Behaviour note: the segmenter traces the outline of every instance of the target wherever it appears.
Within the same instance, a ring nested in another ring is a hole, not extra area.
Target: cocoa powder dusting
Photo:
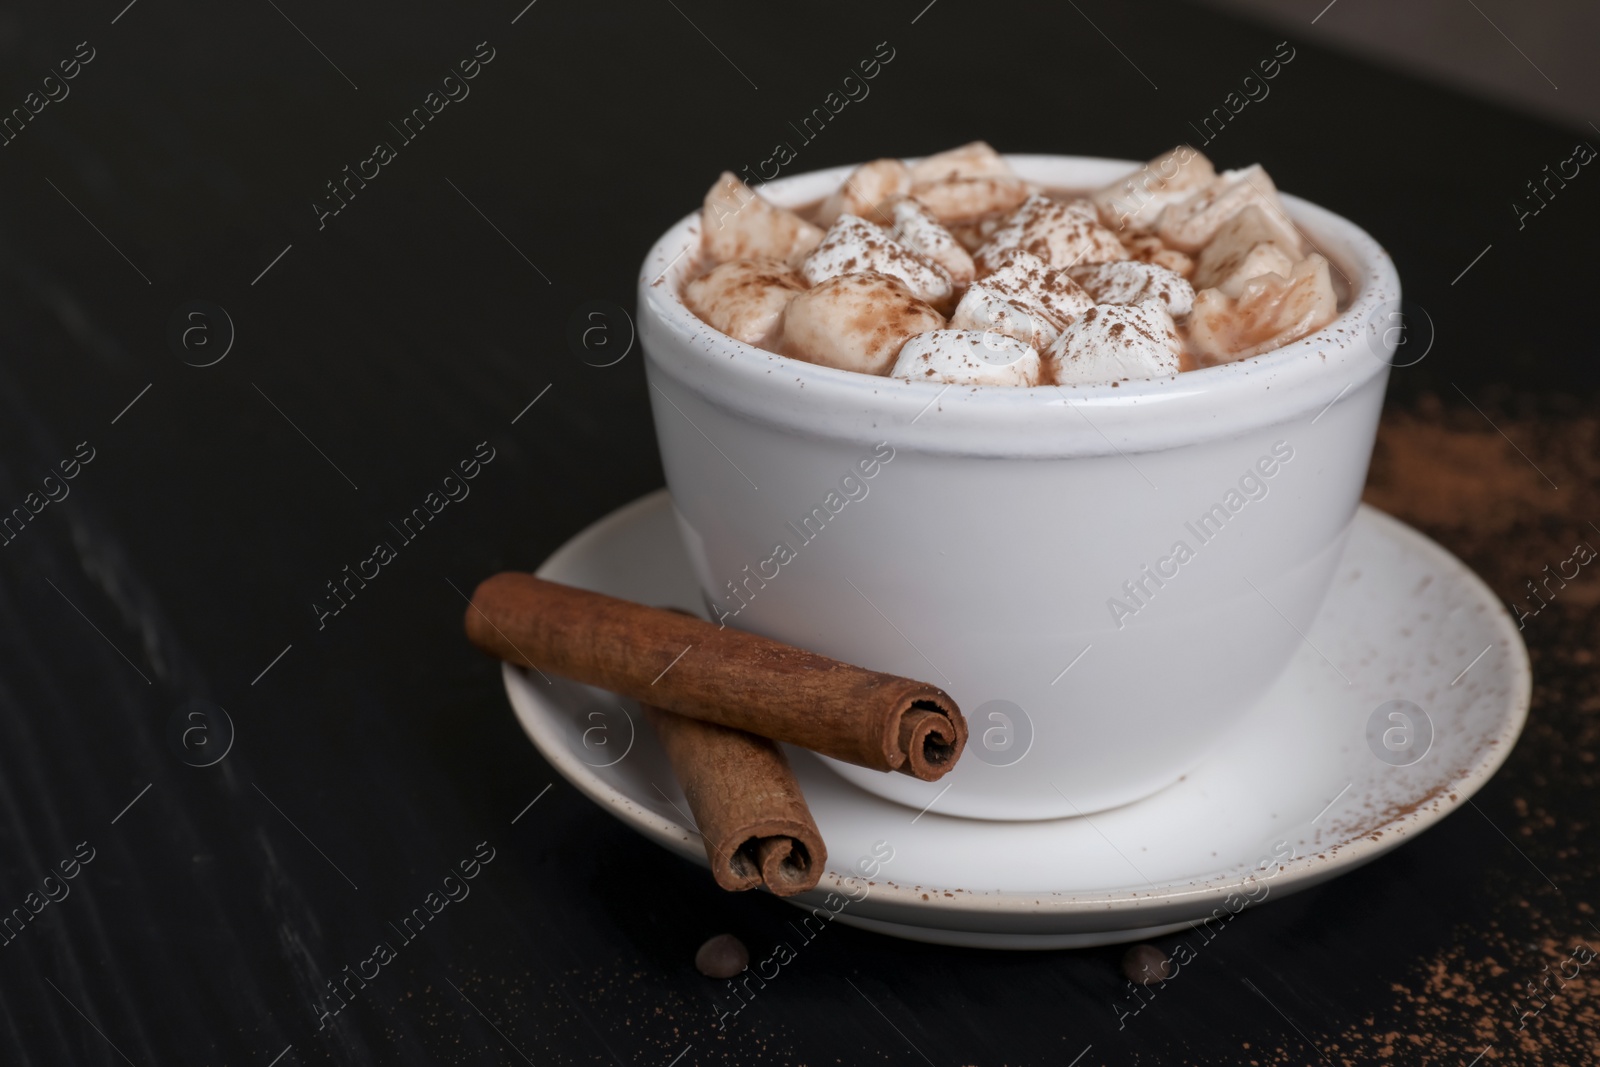
[[[1517,1064],[1526,1067],[1576,1067],[1600,1062],[1600,961],[1590,954],[1600,947],[1600,938],[1581,923],[1568,924],[1583,932],[1544,932],[1531,941],[1495,922],[1461,936],[1470,946],[1456,943],[1389,984],[1389,1007],[1352,1021],[1334,1035],[1308,1035],[1326,1060],[1320,1059],[1300,1040],[1286,1041],[1276,1048],[1248,1049],[1238,1062],[1275,1067],[1327,1062],[1343,1067],[1384,1064],[1442,1067],[1460,1064]],[[1526,910],[1528,900],[1509,902]]]
[[[1410,412],[1387,412],[1381,424],[1364,498],[1369,503],[1421,529],[1467,562],[1506,601],[1525,594],[1524,582],[1571,555],[1579,538],[1600,546],[1600,535],[1588,520],[1600,521],[1600,419],[1578,411],[1562,413],[1506,411],[1488,398],[1475,398],[1489,418],[1463,403],[1448,405],[1430,393]],[[1600,604],[1600,577],[1581,575],[1558,594],[1558,601]]]

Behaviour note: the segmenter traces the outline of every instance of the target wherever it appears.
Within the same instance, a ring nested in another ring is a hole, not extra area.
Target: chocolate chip
[[[1122,973],[1129,981],[1143,985],[1149,985],[1169,979],[1172,974],[1170,960],[1159,948],[1149,944],[1139,944],[1130,947],[1124,955],[1121,964]]]
[[[740,940],[730,934],[720,934],[708,939],[695,953],[695,967],[705,976],[716,979],[732,978],[746,968],[749,961],[748,950]]]

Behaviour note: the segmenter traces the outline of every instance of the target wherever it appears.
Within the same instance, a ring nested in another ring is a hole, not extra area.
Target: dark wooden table
[[[1174,3],[803,5],[785,13],[720,1],[315,5],[299,0],[214,4],[103,0],[0,12],[1,108],[20,108],[0,148],[0,509],[40,506],[0,549],[0,909],[39,909],[0,943],[0,1062],[7,1064],[915,1064],[1596,1063],[1597,967],[1545,988],[1536,1017],[1526,991],[1582,941],[1596,947],[1595,764],[1600,693],[1591,670],[1600,580],[1587,570],[1526,626],[1537,677],[1529,731],[1478,801],[1407,847],[1341,880],[1249,913],[1119,1031],[1119,950],[1010,954],[933,948],[832,927],[729,1029],[719,1032],[692,952],[710,934],[731,930],[761,954],[783,935],[787,904],[715,891],[704,872],[645,843],[557,779],[513,722],[494,667],[461,637],[462,591],[493,570],[532,566],[586,524],[661,483],[639,357],[575,345],[573,324],[605,323],[621,341],[643,250],[726,167],[759,166],[779,140],[798,148],[791,171],[987,138],[1006,150],[1146,157],[1188,138],[1283,37]],[[1261,160],[1281,186],[1358,220],[1388,245],[1435,338],[1427,359],[1395,374],[1370,496],[1458,551],[1507,599],[1600,530],[1594,251],[1600,182],[1588,166],[1537,207],[1526,187],[1600,133],[1560,130],[1319,48],[1311,4],[1288,65],[1203,148],[1224,166]],[[494,460],[335,615],[326,590],[483,442]],[[883,43],[894,55],[859,98],[805,143],[792,128]],[[473,855],[493,857],[420,935],[396,938],[396,924]],[[363,966],[381,940],[398,950],[336,1017],[318,1018],[325,984]],[[444,91],[456,94],[407,137],[391,126]]]

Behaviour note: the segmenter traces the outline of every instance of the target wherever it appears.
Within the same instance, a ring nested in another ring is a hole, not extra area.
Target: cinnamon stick
[[[658,735],[687,800],[717,884],[725,890],[738,891],[764,886],[778,896],[790,896],[816,887],[827,862],[825,846],[784,753],[775,742],[738,730],[681,716],[647,704],[642,709]]]
[[[526,573],[504,572],[480,583],[465,616],[467,634],[480,648],[503,659],[600,687],[681,715],[804,747],[844,762],[936,781],[955,765],[967,739],[967,725],[956,703],[937,686],[857,667],[746,632],[718,626],[693,617],[543,580]]]

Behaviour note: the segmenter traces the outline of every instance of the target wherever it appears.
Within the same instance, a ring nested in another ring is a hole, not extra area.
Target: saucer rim
[[[834,890],[871,895],[873,919],[903,926],[951,926],[964,921],[1001,920],[1002,929],[1025,933],[1016,923],[1074,919],[1073,930],[1156,926],[1170,920],[1143,912],[1191,911],[1200,898],[1220,900],[1245,887],[1247,873],[1154,883],[1147,890],[1131,887],[1103,890],[968,890],[863,879],[828,869],[816,890],[788,899],[803,906]],[[1466,804],[1507,759],[1525,725],[1531,701],[1531,661],[1510,613],[1484,581],[1449,551],[1400,520],[1362,502],[1353,522],[1375,523],[1381,535],[1409,543],[1462,581],[1479,602],[1492,604],[1491,621],[1510,656],[1502,668],[1509,697],[1500,729],[1474,764],[1443,787],[1417,798],[1415,808],[1378,826],[1367,827],[1279,864],[1276,874],[1269,876],[1276,897],[1303,890],[1377,858]],[[502,679],[520,725],[544,759],[574,787],[643,836],[702,866],[708,866],[703,849],[691,831],[612,787],[562,742],[554,720],[524,672],[510,663],[502,664]],[[552,553],[534,573],[546,578],[614,529],[671,502],[664,487],[629,502],[584,528]],[[858,789],[842,777],[833,776],[840,788]],[[972,932],[997,930],[988,924]],[[905,921],[912,914],[926,922]],[[1150,803],[1160,794],[1133,803]]]

